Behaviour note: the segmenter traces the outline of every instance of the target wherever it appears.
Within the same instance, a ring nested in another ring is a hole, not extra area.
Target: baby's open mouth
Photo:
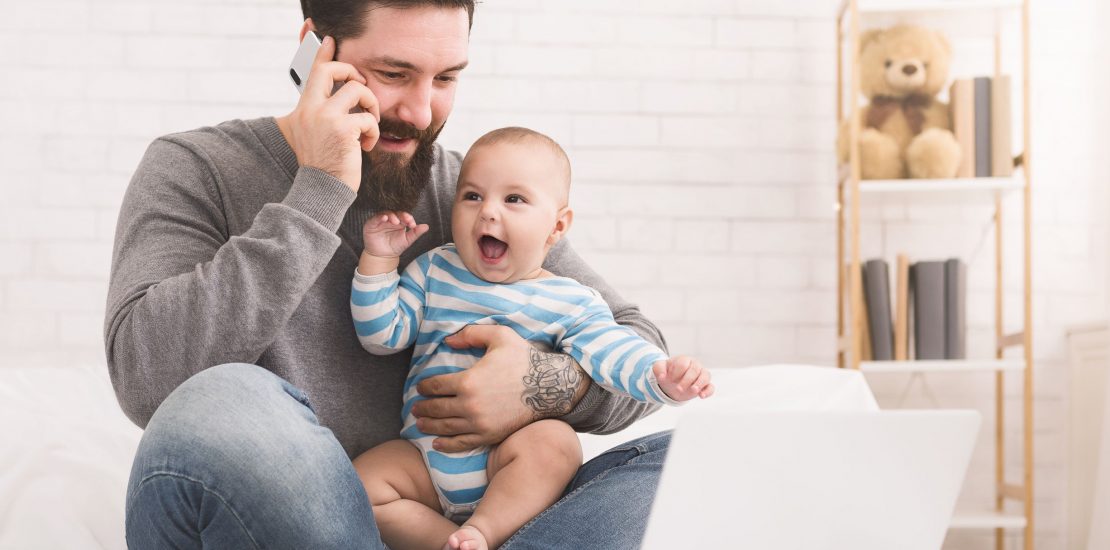
[[[484,260],[497,260],[501,258],[507,250],[508,246],[507,243],[488,235],[484,235],[478,240],[478,245]]]

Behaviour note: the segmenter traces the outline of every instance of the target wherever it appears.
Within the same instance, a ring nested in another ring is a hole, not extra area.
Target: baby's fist
[[[708,398],[716,391],[711,381],[711,374],[696,360],[686,356],[677,356],[664,361],[656,362],[653,366],[653,371],[660,387],[670,398],[676,401],[686,401],[697,397]]]

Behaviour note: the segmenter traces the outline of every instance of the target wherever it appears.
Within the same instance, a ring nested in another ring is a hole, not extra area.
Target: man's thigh
[[[341,445],[327,428],[320,426],[303,392],[265,369],[253,365],[234,364],[212,367],[187,380],[164,401],[150,421],[138,448],[129,483],[127,499],[127,540],[135,548],[189,547],[240,548],[383,548],[364,489]]]
[[[670,432],[660,432],[619,445],[594,458],[581,467],[562,498],[522,528],[502,546],[502,550],[522,550],[558,547],[573,548],[639,549],[670,439]]]

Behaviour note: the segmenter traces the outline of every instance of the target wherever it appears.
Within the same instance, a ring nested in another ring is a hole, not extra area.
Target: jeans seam
[[[181,479],[194,483],[200,486],[206,494],[210,494],[216,498],[231,514],[247,536],[256,550],[260,550],[261,547],[243,521],[223,495],[209,488],[204,482],[194,478],[174,472],[164,471],[155,471],[147,475],[140,480],[131,496],[131,501],[139,493],[145,484],[153,478],[163,476]],[[129,515],[133,507],[129,505],[124,513]]]

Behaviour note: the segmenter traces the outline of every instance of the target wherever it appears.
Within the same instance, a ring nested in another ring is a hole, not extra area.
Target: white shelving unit
[[[930,373],[993,372],[995,377],[995,458],[996,494],[994,510],[957,510],[950,524],[950,529],[994,529],[997,549],[1003,549],[1006,530],[1022,530],[1024,550],[1033,550],[1033,381],[1031,263],[1031,184],[1029,64],[1029,0],[844,0],[837,17],[837,119],[849,121],[849,162],[839,167],[837,252],[838,256],[838,366],[873,373],[909,373],[918,377]],[[1001,74],[1001,31],[997,23],[1002,13],[1021,14],[1021,74],[1014,82],[1022,86],[1020,134],[1015,127],[1015,143],[1022,144],[1021,164],[1012,176],[931,180],[861,180],[858,140],[862,128],[859,59],[861,16],[895,17],[908,20],[958,14],[991,20],[985,27],[994,29],[995,75]],[[982,359],[931,361],[862,361],[863,292],[860,274],[861,202],[865,196],[937,200],[959,204],[988,202],[994,206],[995,256],[995,357]],[[1019,192],[1023,200],[1023,292],[1024,296],[1023,329],[1007,333],[1003,326],[1003,197]],[[1022,474],[1018,484],[1006,480],[1004,384],[1006,374],[1023,377]],[[1005,358],[1006,349],[1021,348],[1021,358]],[[1019,502],[1021,511],[1007,511],[1006,502]]]

